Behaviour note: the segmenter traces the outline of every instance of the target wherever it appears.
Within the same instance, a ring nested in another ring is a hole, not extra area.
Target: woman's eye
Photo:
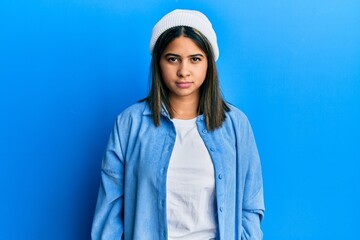
[[[201,61],[201,59],[197,57],[193,57],[192,60],[193,62],[197,62]]]
[[[167,59],[169,60],[167,61],[172,62],[176,62],[177,60],[178,59],[174,57],[171,57]]]

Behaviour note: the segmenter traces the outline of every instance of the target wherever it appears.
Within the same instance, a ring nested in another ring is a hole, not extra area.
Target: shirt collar
[[[143,115],[153,115],[153,112],[151,110],[148,102],[146,102],[145,107],[143,111]],[[170,119],[170,116],[167,110],[166,109],[165,105],[162,103],[161,115],[162,115]],[[204,121],[205,116],[202,114],[198,116],[197,119],[201,121]]]
[[[151,110],[148,102],[146,102],[145,107],[143,111],[143,115],[153,115],[153,112]],[[166,109],[165,105],[162,102],[162,108],[160,113],[164,116],[170,118],[170,116],[167,110]]]

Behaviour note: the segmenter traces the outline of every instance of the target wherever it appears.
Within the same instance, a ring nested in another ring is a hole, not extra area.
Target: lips
[[[189,88],[191,86],[192,82],[177,82],[175,83],[177,87],[182,88]]]

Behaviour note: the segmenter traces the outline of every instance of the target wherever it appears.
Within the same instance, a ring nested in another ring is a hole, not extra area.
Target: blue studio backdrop
[[[149,87],[148,76],[150,57],[148,45],[152,27],[162,15],[176,8],[199,9],[210,18],[217,33],[220,50],[218,65],[222,89],[226,99],[244,111],[252,124],[262,161],[265,192],[266,213],[262,226],[266,240],[357,239],[360,209],[360,109],[360,2],[355,0],[312,1],[308,0],[272,1],[259,0],[253,1],[157,0],[153,1],[101,0],[17,0],[0,2],[0,239],[64,240],[90,239],[90,230],[99,186],[101,158],[116,116],[127,106],[146,96]]]

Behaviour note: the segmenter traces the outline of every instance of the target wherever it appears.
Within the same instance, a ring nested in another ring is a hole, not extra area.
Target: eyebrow
[[[194,57],[204,57],[204,55],[200,53],[196,53],[198,54],[194,54],[187,56],[191,58]],[[182,57],[180,55],[172,53],[168,53],[164,56],[166,57],[173,56],[178,57]]]

